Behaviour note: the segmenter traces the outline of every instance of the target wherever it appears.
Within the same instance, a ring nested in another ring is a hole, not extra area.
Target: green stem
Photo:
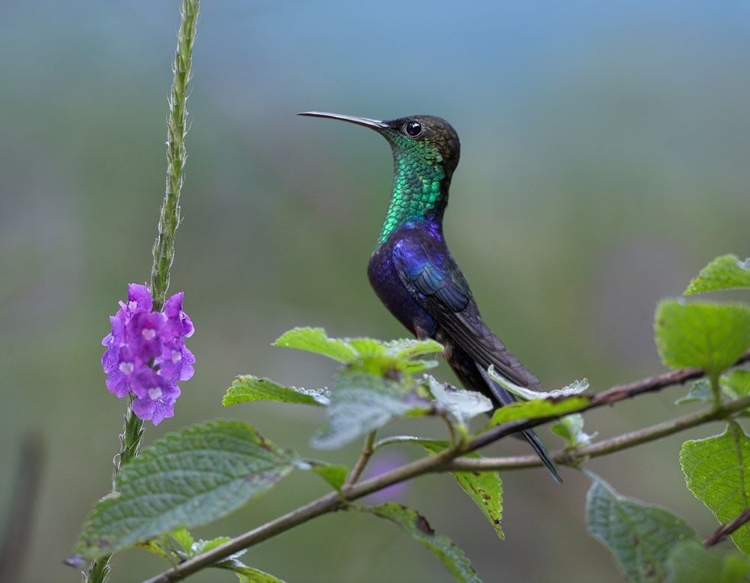
[[[184,179],[184,169],[187,159],[184,140],[187,132],[187,108],[188,86],[191,74],[192,51],[196,34],[196,24],[199,11],[199,0],[183,0],[181,10],[181,23],[178,35],[178,42],[173,66],[174,78],[169,100],[170,111],[168,119],[167,162],[166,189],[158,226],[158,234],[153,247],[154,258],[151,276],[151,289],[154,299],[154,310],[159,311],[163,306],[169,285],[170,271],[174,258],[174,246],[176,231],[180,222],[180,213],[179,198]]]
[[[719,380],[719,375],[713,373],[708,375],[709,380],[714,400],[714,406],[718,408],[721,406],[721,390]]]
[[[376,435],[376,431],[372,431],[367,436],[359,457],[354,467],[345,481],[344,488],[348,488],[358,481],[370,458],[375,450],[373,446]]]
[[[151,292],[154,299],[153,310],[160,311],[163,307],[169,285],[170,274],[175,252],[174,247],[176,231],[180,222],[179,198],[184,179],[184,169],[187,157],[184,139],[187,132],[187,108],[188,86],[191,74],[192,51],[196,34],[196,26],[200,4],[199,0],[181,0],[181,19],[173,68],[174,77],[169,100],[166,188],[158,225],[158,232],[153,249],[153,259],[151,275]],[[138,455],[144,432],[144,423],[133,413],[132,396],[125,415],[124,429],[120,437],[120,453],[116,456],[113,474],[113,492],[116,492],[116,478],[121,467]],[[110,572],[110,555],[91,564],[83,579],[88,583],[106,583]]]

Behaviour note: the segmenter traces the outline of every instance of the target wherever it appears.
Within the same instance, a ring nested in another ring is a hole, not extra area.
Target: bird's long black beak
[[[305,112],[301,112],[297,115],[313,117],[336,119],[377,130],[385,129],[388,127],[384,122],[367,118],[344,115],[325,112],[309,111]]]

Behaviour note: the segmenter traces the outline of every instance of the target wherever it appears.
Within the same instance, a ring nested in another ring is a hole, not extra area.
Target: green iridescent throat
[[[393,155],[395,166],[393,192],[379,240],[378,245],[385,243],[393,232],[407,223],[430,217],[441,218],[447,201],[448,191],[448,181],[439,159],[426,160],[417,158],[408,152],[401,152]]]

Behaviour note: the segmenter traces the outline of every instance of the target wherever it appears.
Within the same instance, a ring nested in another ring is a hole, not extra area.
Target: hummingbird
[[[381,232],[367,268],[370,284],[386,308],[418,339],[434,339],[443,345],[445,358],[465,387],[490,397],[496,409],[516,401],[513,395],[489,377],[487,370],[492,365],[500,375],[517,385],[536,390],[542,389],[539,380],[513,356],[483,320],[468,283],[448,248],[443,232],[443,217],[448,202],[451,179],[459,161],[460,141],[454,128],[444,119],[428,115],[417,115],[386,121],[309,110],[298,115],[340,120],[375,130],[390,143],[394,162],[393,191]],[[529,429],[521,432],[557,483],[562,481],[547,451],[534,431]]]

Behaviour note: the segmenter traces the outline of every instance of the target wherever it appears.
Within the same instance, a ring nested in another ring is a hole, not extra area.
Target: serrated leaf
[[[548,392],[540,391],[536,391],[517,385],[504,377],[496,371],[492,364],[487,371],[491,379],[513,394],[525,400],[546,399],[557,399],[577,395],[586,391],[589,386],[587,379],[577,380],[562,388],[553,390]]]
[[[191,533],[185,528],[178,528],[168,534],[176,543],[181,549],[187,553],[189,553],[195,541]]]
[[[577,410],[587,405],[591,401],[590,397],[584,396],[575,396],[554,400],[546,400],[540,399],[528,401],[520,401],[505,405],[495,411],[491,419],[490,424],[492,426],[523,419],[531,419],[561,415]]]
[[[584,419],[582,415],[576,413],[561,418],[550,427],[551,431],[566,441],[566,448],[573,449],[585,446],[590,444],[597,433],[589,434],[583,431],[584,423]]]
[[[116,480],[118,496],[109,496],[98,502],[84,525],[75,550],[89,560],[93,560],[180,527],[190,527],[215,521],[267,490],[293,469],[296,460],[266,440],[253,428],[241,422],[221,420],[191,427],[159,440],[122,468]]]
[[[189,557],[190,550],[192,542],[186,546],[172,535],[178,532],[187,532],[187,529],[177,529],[179,530],[164,534],[156,538],[136,544],[137,548],[147,551],[167,560],[171,565],[175,565]]]
[[[387,503],[373,507],[355,506],[357,510],[368,512],[395,523],[418,542],[431,550],[453,575],[456,581],[463,583],[481,583],[466,554],[446,536],[436,534],[425,518],[412,509],[396,503]]]
[[[750,308],[740,304],[685,303],[678,300],[663,300],[658,306],[655,319],[655,339],[658,350],[664,364],[673,368],[698,367],[704,370],[709,376],[718,375],[724,370],[734,364],[737,360],[750,346]]]
[[[745,288],[750,288],[750,259],[740,260],[735,255],[729,254],[717,258],[700,271],[699,276],[691,281],[683,295],[688,295],[712,291]]]
[[[721,381],[721,385],[724,392],[734,399],[741,398],[750,395],[750,370],[736,369],[731,371],[727,374],[722,376]]]
[[[710,552],[695,540],[677,545],[670,553],[667,562],[668,576],[665,583],[748,583],[750,572],[750,563],[744,558],[738,554],[721,557]]]
[[[388,354],[399,359],[407,359],[434,354],[439,354],[443,352],[443,346],[435,340],[400,339],[398,340],[386,342],[385,346]]]
[[[356,338],[352,339],[346,339],[345,342],[355,350],[360,357],[382,356],[389,355],[385,345],[381,342],[377,340],[369,338]]]
[[[394,418],[429,410],[429,402],[419,396],[416,391],[416,384],[407,382],[411,379],[404,380],[390,379],[355,369],[343,369],[334,376],[334,388],[327,411],[327,425],[317,432],[310,441],[313,446],[322,449],[333,449],[342,447],[357,438],[384,425]]]
[[[260,401],[270,401],[319,406],[326,406],[329,400],[327,391],[323,389],[315,390],[310,390],[279,385],[268,379],[260,378],[250,375],[242,375],[235,379],[222,400],[222,405],[227,406],[245,402]]]
[[[199,555],[214,549],[232,540],[229,536],[221,536],[207,540],[200,539],[192,544],[189,556],[192,557]],[[248,550],[244,549],[223,560],[228,561],[236,559],[245,554]]]
[[[349,362],[353,360],[357,357],[357,352],[343,340],[334,339],[328,338],[323,328],[313,328],[306,327],[302,328],[295,328],[285,333],[274,342],[275,346],[285,347],[308,351],[328,357],[343,363]]]
[[[243,549],[211,565],[213,567],[234,572],[238,576],[240,583],[285,583],[281,580],[274,576],[249,566],[238,559],[247,553],[247,549]],[[191,558],[202,554],[212,550],[232,540],[230,537],[223,536],[208,540],[199,540],[192,545],[190,552],[186,558]]]
[[[349,473],[349,468],[343,465],[337,464],[328,464],[323,462],[313,461],[308,461],[311,470],[319,476],[335,489],[340,491]]]
[[[432,377],[428,375],[427,379],[430,391],[435,400],[443,405],[459,425],[465,428],[470,420],[478,415],[484,413],[493,409],[493,405],[490,399],[477,392],[460,389],[451,386],[446,383],[441,383]]]
[[[504,539],[504,534],[501,525],[503,506],[503,492],[502,483],[498,473],[493,471],[487,472],[458,471],[451,472],[467,495],[473,500],[491,524],[499,538]],[[417,439],[412,441],[416,441],[430,453],[434,455],[448,448],[449,444],[445,441]],[[471,452],[461,457],[476,459],[483,457],[477,452]]]
[[[686,395],[675,401],[675,404],[679,405],[699,402],[712,403],[714,400],[714,396],[709,382],[705,379],[701,379],[694,382],[689,391]]]
[[[691,440],[684,443],[680,453],[680,463],[690,491],[710,509],[721,523],[728,523],[748,508],[750,493],[750,439],[736,422],[730,422],[723,434],[700,440]],[[745,524],[731,535],[733,542],[746,555],[750,555],[750,525]]]
[[[594,475],[590,475],[593,483],[587,494],[586,508],[588,531],[611,551],[628,580],[635,583],[662,583],[666,576],[666,560],[674,547],[685,540],[697,540],[694,531],[675,515],[660,507],[645,504],[639,501],[621,496],[606,483]]]

